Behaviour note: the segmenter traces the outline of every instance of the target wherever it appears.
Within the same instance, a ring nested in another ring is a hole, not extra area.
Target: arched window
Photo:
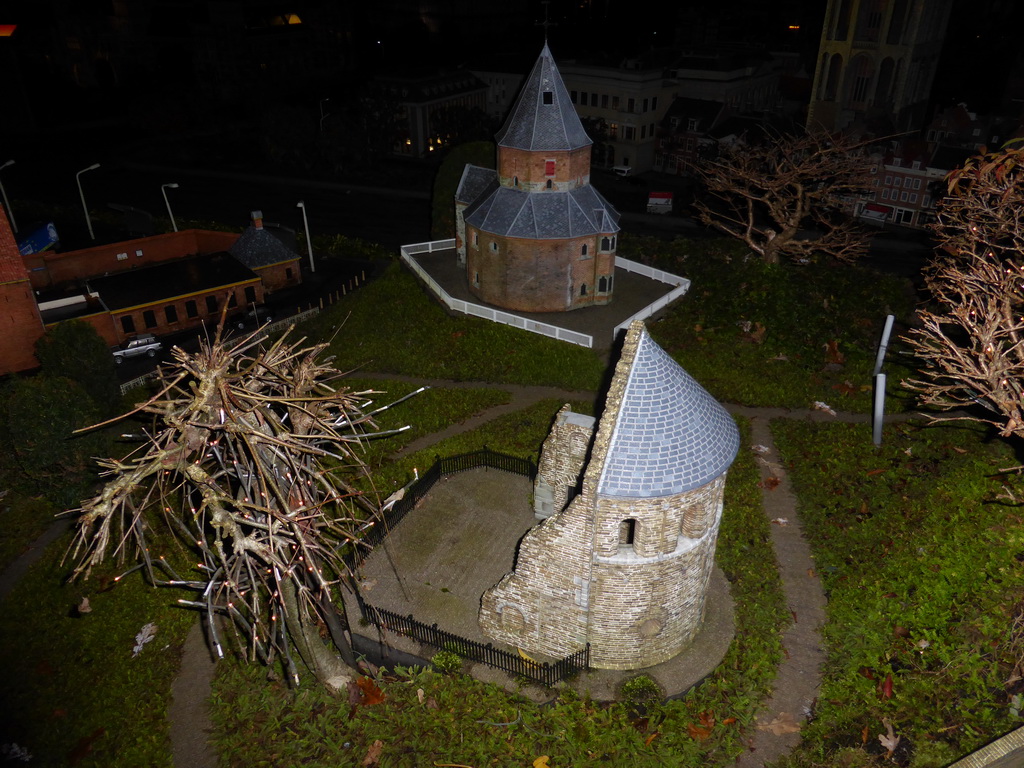
[[[608,237],[602,237],[601,242],[601,251],[607,251],[611,250],[612,245],[611,244],[612,240]]]
[[[584,243],[581,247],[581,256],[586,257],[588,254],[588,244]]]
[[[587,287],[586,283],[582,283],[580,289],[580,295],[582,296],[586,296],[587,294]]]
[[[603,293],[607,292],[607,287],[608,281],[607,277],[603,276],[599,278],[599,285],[598,292]]]
[[[548,189],[548,190],[552,189],[552,181],[551,179],[547,179],[546,184],[546,189]]]
[[[513,179],[513,186],[515,187],[519,187],[519,183],[518,176],[514,176]]]

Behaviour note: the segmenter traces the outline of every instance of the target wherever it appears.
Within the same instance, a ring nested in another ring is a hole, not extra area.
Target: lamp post
[[[12,227],[13,232],[16,234],[18,230],[13,212],[8,200],[5,190],[1,182],[0,184],[0,195],[2,195],[3,203]],[[12,165],[16,162],[12,158],[0,166],[0,170]]]
[[[319,101],[320,113],[320,124],[319,122],[320,133],[323,133],[323,126],[325,118],[330,115],[324,112],[324,106],[325,102],[329,102],[331,100],[328,98],[324,98]]]
[[[306,241],[311,272],[315,272],[315,267],[314,263],[307,215],[306,208],[303,201],[300,200],[295,206],[302,209]]]
[[[178,183],[161,184],[161,190],[174,233],[178,231],[176,224],[169,202],[166,190],[169,189],[176,189],[179,187]]]
[[[100,163],[95,163],[76,173],[76,180],[86,221],[90,238],[94,240],[95,238],[88,209],[85,200],[80,178],[83,173],[100,168]]]

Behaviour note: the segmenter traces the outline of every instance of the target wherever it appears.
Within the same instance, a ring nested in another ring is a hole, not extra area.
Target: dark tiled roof
[[[676,494],[705,485],[725,472],[737,455],[740,433],[728,412],[658,345],[651,338],[639,320],[630,329],[631,334],[639,334],[636,352],[615,420],[608,452],[598,485],[598,492],[605,496],[640,498],[657,497]]]
[[[529,193],[522,190],[500,186],[495,178],[463,215],[466,222],[482,231],[504,236],[533,239],[559,239],[618,232],[619,213],[591,186],[587,185],[567,192],[549,191]]]
[[[586,133],[572,103],[549,49],[546,44],[526,81],[505,123],[496,136],[498,146],[527,150],[569,151],[593,144]],[[549,94],[550,103],[545,103],[545,94]]]
[[[468,164],[467,163],[455,194],[455,201],[468,204],[478,199],[490,185],[497,180],[497,171]]]
[[[229,253],[249,268],[254,269],[300,258],[299,255],[290,250],[276,237],[265,229],[255,227],[250,225],[229,249]]]
[[[114,311],[130,307],[165,301],[195,293],[211,291],[220,287],[259,279],[252,270],[225,252],[202,255],[90,279],[89,286],[97,292],[107,308]]]

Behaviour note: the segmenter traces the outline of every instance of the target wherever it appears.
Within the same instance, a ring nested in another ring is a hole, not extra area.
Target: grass
[[[753,406],[808,408],[813,401],[823,401],[840,410],[869,411],[874,360],[886,315],[893,312],[901,323],[913,308],[913,296],[907,281],[860,268],[814,264],[801,267],[767,265],[756,259],[744,257],[742,249],[725,240],[693,241],[677,240],[670,244],[623,237],[624,255],[685,275],[693,283],[689,293],[650,328],[653,337],[720,401]],[[890,397],[904,408],[910,399],[895,386],[890,387]],[[900,371],[890,355],[888,370],[890,381],[899,381]]]
[[[894,758],[919,768],[944,766],[997,736],[1024,723],[1019,714],[1024,686],[1014,672],[1024,650],[1019,628],[1011,630],[1024,602],[1024,534],[1020,509],[1012,497],[1021,495],[1021,477],[999,471],[1018,462],[1010,446],[975,427],[924,427],[913,422],[889,427],[881,450],[868,445],[865,426],[775,421],[772,427],[800,500],[800,512],[828,598],[828,622],[824,632],[828,655],[823,688],[813,720],[804,731],[805,744],[784,766],[873,765],[885,751],[877,738],[889,721],[902,742]]]
[[[551,765],[726,765],[743,749],[744,727],[749,725],[770,686],[781,651],[780,635],[787,619],[771,546],[769,524],[760,507],[757,469],[749,452],[742,451],[729,475],[717,558],[731,581],[738,619],[737,636],[724,661],[700,687],[683,700],[648,705],[642,717],[626,705],[596,703],[563,690],[545,707],[472,678],[416,669],[400,669],[375,681],[384,697],[381,703],[338,711],[338,701],[311,684],[292,692],[279,682],[265,683],[265,671],[233,663],[221,665],[215,684],[214,709],[217,746],[227,765],[358,765],[380,740],[380,766],[415,766],[442,763],[482,766],[529,765],[540,756],[548,754]],[[445,441],[436,448],[441,454],[475,448],[483,444],[522,455],[538,447],[561,402],[546,401],[522,412],[498,419],[469,434]]]
[[[588,390],[599,387],[604,368],[594,351],[469,316],[451,317],[429,297],[412,275],[395,264],[380,278],[345,297],[303,326],[303,332],[313,337],[328,338],[341,328],[330,348],[341,370],[393,373],[426,378],[552,386]]]
[[[2,603],[4,621],[0,622],[0,661],[5,673],[0,679],[0,699],[5,703],[5,716],[0,722],[0,744],[16,744],[30,752],[33,766],[171,766],[166,712],[172,682],[178,671],[183,640],[195,616],[174,606],[175,592],[146,586],[139,571],[115,583],[116,571],[108,568],[86,583],[67,584],[68,568],[60,563],[68,540],[67,536],[50,547]],[[157,624],[156,639],[145,646],[136,659],[132,654],[136,635],[148,621]],[[75,609],[88,598],[90,611],[82,614]]]

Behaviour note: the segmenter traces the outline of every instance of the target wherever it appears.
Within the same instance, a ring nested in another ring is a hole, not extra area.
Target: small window
[[[573,90],[571,91],[570,92],[570,97],[571,103],[576,104],[577,102],[577,91]]]
[[[917,178],[919,179],[914,179],[914,184],[913,188],[918,191],[921,187],[921,179]]]
[[[474,275],[474,285],[477,287],[481,286],[480,285],[480,281],[479,272],[475,272]]]
[[[643,102],[643,107],[642,111],[645,113],[648,111],[649,107],[649,99],[644,97]]]
[[[658,97],[656,96],[651,98],[651,109],[652,111],[656,111],[658,106]]]
[[[581,256],[586,257],[588,254],[588,244],[584,243],[581,247]]]
[[[165,307],[165,317],[167,323],[176,323],[178,320],[177,309],[174,305],[169,305]]]
[[[116,257],[118,261],[120,261],[127,260],[128,256],[129,255],[126,252],[122,253],[118,253]]]
[[[647,131],[647,126],[643,124],[640,128],[640,138],[641,140],[646,139]]]
[[[207,296],[206,301],[207,313],[216,313],[218,310],[218,302],[216,296]]]
[[[883,188],[881,196],[882,201],[883,200],[888,200],[889,196],[889,189],[887,188]]]
[[[545,176],[555,176],[555,160],[549,159],[545,161]]]
[[[626,111],[630,113],[634,113],[636,109],[636,102],[634,98],[629,98],[627,101],[627,109]]]
[[[144,324],[147,329],[151,329],[157,327],[157,322],[156,318],[155,311],[151,310],[147,310],[143,312],[143,318]]]
[[[892,176],[887,174],[885,177],[885,182],[883,183],[888,186],[892,184]]]
[[[598,107],[598,94],[594,93],[591,93],[590,98],[590,102],[591,106]]]
[[[479,244],[479,233],[475,231],[474,230],[472,238],[472,242],[474,246],[478,246]]]
[[[553,186],[552,180],[547,178],[546,183],[546,189],[551,190]]]
[[[186,313],[187,318],[194,318],[198,317],[198,309],[196,301],[190,300],[185,303]]]
[[[133,317],[129,315],[125,315],[121,317],[122,329],[125,334],[130,334],[135,332],[135,325]]]
[[[611,250],[611,239],[608,237],[603,237],[601,240],[600,250],[605,252]]]
[[[637,529],[637,520],[632,518],[621,521],[619,528],[619,547],[625,547],[633,546],[635,542]]]
[[[602,276],[599,280],[599,284],[598,291],[600,293],[607,293],[607,285],[608,281],[606,276]]]
[[[229,295],[228,306],[229,308],[233,308],[237,307],[237,298],[234,292]]]
[[[618,110],[620,106],[620,97],[613,94],[612,99],[612,109]]]
[[[900,200],[902,202],[907,202],[908,200],[908,192],[904,191],[901,193]]]
[[[606,94],[602,94],[601,99],[601,108],[607,109],[609,105],[609,96]]]
[[[135,252],[135,256],[138,257],[142,257],[143,255],[143,250],[141,249],[136,249]]]
[[[893,178],[893,186],[895,187],[899,187],[902,185],[902,181],[903,181],[902,177],[897,176]]]
[[[918,194],[916,193],[911,193],[909,197],[909,202],[912,204],[917,204],[918,200]]]
[[[496,242],[492,241],[490,243],[490,250],[495,253],[499,252],[498,251],[498,246]]]
[[[288,267],[290,268],[286,268],[286,278],[287,280],[291,280],[293,276],[293,272],[292,268]]]
[[[514,176],[513,179],[513,186],[518,188],[519,187],[519,183],[518,176]]]
[[[553,105],[553,92],[549,91],[543,91],[543,104],[548,105]]]
[[[252,304],[256,302],[256,290],[254,286],[249,286],[245,288],[245,296],[247,304]]]
[[[587,287],[586,283],[582,283],[580,289],[580,295],[582,296],[586,296],[587,294]]]

